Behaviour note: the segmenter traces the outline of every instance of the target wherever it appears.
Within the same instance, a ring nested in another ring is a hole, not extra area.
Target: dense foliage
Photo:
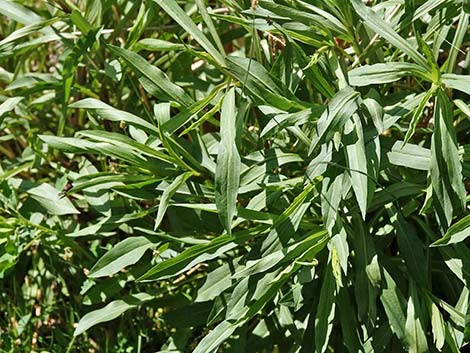
[[[466,189],[470,175],[470,74],[469,0],[321,0],[193,0],[80,0],[22,1],[0,0],[0,269],[0,351],[5,352],[293,352],[458,352],[470,339],[470,254],[467,241],[470,231]]]

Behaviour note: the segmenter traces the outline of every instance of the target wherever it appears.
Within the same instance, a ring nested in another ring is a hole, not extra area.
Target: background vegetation
[[[5,352],[344,352],[458,352],[470,339],[469,279],[470,271],[468,196],[470,169],[469,0],[392,1],[294,0],[241,1],[111,0],[0,1],[0,351]]]

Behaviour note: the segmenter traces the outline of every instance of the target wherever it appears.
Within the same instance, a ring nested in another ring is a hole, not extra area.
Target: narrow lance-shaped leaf
[[[19,39],[26,37],[34,33],[36,33],[40,30],[53,24],[59,20],[58,16],[45,21],[37,23],[30,24],[14,32],[4,39],[0,41],[0,50],[4,50],[7,45],[13,43]]]
[[[465,102],[460,99],[456,99],[452,102],[454,102],[458,109],[460,109],[463,114],[468,118],[470,119],[470,107]]]
[[[364,223],[358,213],[353,214],[352,228],[354,249],[354,257],[353,261],[355,269],[354,291],[356,297],[358,318],[362,322],[375,322],[375,314],[377,311],[377,306],[376,301],[378,293],[375,287],[379,287],[382,283],[382,274],[381,267],[377,261],[378,257],[372,237],[366,230]]]
[[[145,26],[148,20],[150,9],[146,9],[146,2],[141,2],[138,14],[134,24],[129,30],[129,34],[126,40],[125,47],[134,49],[134,44],[139,38],[142,34],[145,29]]]
[[[416,145],[409,143],[404,145],[403,141],[396,141],[392,147],[391,151],[386,154],[388,158],[390,163],[395,165],[408,167],[414,169],[427,171],[429,169],[431,161],[431,152],[429,149]]]
[[[170,185],[166,188],[161,197],[155,222],[154,230],[159,227],[170,201],[171,197],[177,192],[181,185],[182,185],[194,174],[190,172],[187,172],[180,175],[173,180]]]
[[[332,15],[328,16],[328,13],[306,3],[302,3],[303,6],[307,7],[311,10],[315,10],[316,14],[309,11],[298,10],[291,6],[285,6],[269,1],[260,0],[260,6],[279,16],[280,19],[287,18],[293,21],[299,22],[319,29],[337,34],[347,35],[348,33],[346,28],[336,19]]]
[[[383,84],[397,81],[407,76],[415,76],[421,78],[428,78],[428,72],[421,67],[413,63],[397,62],[390,62],[386,63],[381,63],[370,65],[365,65],[355,68],[348,73],[349,81],[352,86],[367,86],[373,84]]]
[[[318,120],[316,132],[311,144],[309,151],[310,154],[321,144],[330,140],[333,136],[335,132],[339,131],[358,108],[357,102],[357,98],[359,94],[350,87],[345,87],[336,94],[329,103],[327,108]]]
[[[385,129],[384,128],[384,110],[382,105],[380,102],[381,100],[380,95],[375,89],[371,89],[368,93],[366,98],[362,100],[362,104],[361,107],[365,108],[361,110],[365,113],[367,117],[371,118],[372,121],[378,133],[383,133]]]
[[[154,66],[149,63],[141,56],[129,50],[117,47],[112,45],[108,45],[111,51],[126,61],[130,68],[138,74],[139,74],[141,83],[145,90],[149,92],[149,93],[158,97],[164,95],[181,104],[185,107],[194,103],[193,99],[179,86],[172,82],[165,73],[155,66]]]
[[[162,7],[165,11],[171,17],[187,32],[210,54],[217,64],[221,66],[225,66],[225,61],[223,56],[213,45],[204,34],[203,32],[199,30],[192,20],[181,8],[175,0],[154,0],[158,5]]]
[[[469,19],[469,14],[462,9],[461,14],[459,18],[455,35],[451,47],[450,45],[449,54],[446,64],[446,72],[451,73],[454,71],[455,66],[457,59],[458,52],[462,50],[458,49],[462,46],[463,41],[468,29]]]
[[[250,98],[254,100],[256,104],[268,104],[279,109],[286,110],[294,109],[299,110],[305,108],[280,80],[271,75],[262,64],[252,59],[232,56],[227,58],[228,67],[230,71],[237,80],[241,82],[242,86],[248,91]]]
[[[358,331],[359,325],[354,311],[354,307],[351,303],[350,297],[348,292],[346,288],[341,288],[339,292],[337,297],[338,309],[344,341],[345,346],[348,348],[349,352],[361,352],[360,348],[360,336]]]
[[[442,78],[442,82],[446,87],[458,90],[467,94],[470,94],[470,75],[453,74],[449,73],[447,74],[443,74],[441,80]]]
[[[422,117],[425,108],[429,100],[432,96],[435,90],[433,85],[433,87],[426,94],[414,112],[407,132],[405,136],[404,141],[402,147],[406,145],[414,134],[416,130],[418,123]]]
[[[333,15],[326,11],[325,11],[320,8],[309,3],[301,0],[297,0],[297,2],[314,13],[318,14],[319,16],[323,17],[324,20],[328,21],[331,28],[334,29],[340,33],[347,36],[349,33],[347,27],[337,18]]]
[[[74,206],[70,200],[66,197],[61,197],[59,191],[49,184],[45,183],[33,188],[30,188],[27,192],[33,198],[41,204],[50,214],[57,215],[76,214],[80,213]]]
[[[5,16],[12,19],[17,22],[27,25],[43,21],[44,19],[32,11],[20,4],[21,3],[5,0],[0,0],[0,13]]]
[[[419,299],[418,299],[416,286],[413,282],[411,285],[411,294],[408,300],[407,309],[407,315],[405,327],[406,329],[405,333],[405,337],[407,344],[408,348],[408,352],[413,353],[420,353],[429,352],[427,343],[426,334],[423,327],[422,318],[420,315],[419,304]]]
[[[347,261],[349,254],[349,247],[346,238],[347,236],[338,213],[339,206],[345,189],[350,189],[350,184],[349,177],[346,172],[341,171],[341,173],[326,177],[323,181],[321,207],[325,226],[331,238],[330,247],[332,258],[331,262],[334,275],[338,283],[341,283],[341,267],[345,275],[347,272]]]
[[[79,108],[94,111],[104,119],[119,122],[123,121],[141,129],[149,133],[154,134],[158,134],[158,130],[156,126],[155,126],[143,119],[125,111],[119,110],[99,100],[91,98],[87,98],[82,100],[75,102],[69,105],[70,108]]]
[[[77,336],[88,330],[90,328],[100,323],[110,321],[118,317],[123,313],[128,310],[132,309],[140,305],[146,301],[150,300],[154,298],[152,295],[145,293],[139,293],[122,299],[116,300],[110,303],[104,307],[88,313],[80,320],[76,329],[73,336]]]
[[[400,290],[397,286],[395,282],[388,272],[384,269],[384,275],[386,286],[383,290],[380,298],[389,322],[391,330],[396,334],[398,338],[404,342],[405,338],[406,330],[405,326],[406,324],[406,320],[403,308],[406,302]]]
[[[122,151],[127,150],[132,151],[136,154],[140,154],[158,158],[171,163],[173,160],[163,152],[142,143],[138,142],[127,136],[119,133],[109,132],[105,131],[87,130],[82,130],[75,135],[82,136],[90,138],[99,142],[106,142],[116,146],[122,148]]]
[[[428,13],[443,3],[447,1],[448,0],[429,0],[425,2],[418,8],[416,10],[413,17],[413,21]]]
[[[133,48],[135,51],[139,51],[143,49],[149,51],[169,51],[186,50],[187,47],[183,44],[179,43],[175,43],[168,41],[163,40],[154,38],[143,38],[134,44]]]
[[[210,260],[217,257],[221,254],[236,247],[240,243],[249,239],[253,239],[257,236],[264,234],[265,227],[259,227],[244,231],[236,232],[230,236],[226,234],[215,238],[208,243],[198,244],[186,249],[179,255],[165,261],[158,263],[136,280],[139,281],[148,281],[166,278],[177,275],[202,262]]]
[[[467,308],[465,314],[465,320],[464,337],[464,342],[469,342],[470,340],[470,304],[469,306],[467,302]]]
[[[345,130],[349,128],[349,132],[345,131],[345,138],[347,159],[350,170],[351,183],[362,215],[365,220],[368,200],[368,185],[369,181],[367,164],[368,164],[366,153],[365,144],[362,125],[360,117],[355,113],[352,118],[346,125]]]
[[[229,234],[231,234],[232,221],[236,211],[236,207],[239,184],[241,163],[236,144],[236,118],[237,114],[235,104],[235,89],[231,88],[228,92],[223,101],[221,111],[221,123],[220,132],[221,138],[217,160],[215,180],[215,198],[220,220]]]
[[[427,282],[427,264],[424,251],[424,245],[417,235],[414,227],[404,217],[402,212],[395,207],[388,204],[386,208],[390,216],[390,220],[396,231],[397,240],[400,253],[404,260],[410,274],[419,285],[426,286]]]
[[[80,30],[82,34],[86,35],[91,29],[92,31],[92,27],[85,17],[77,10],[73,10],[70,16],[70,18],[73,24]]]
[[[204,2],[204,0],[196,0],[196,4],[202,17],[208,28],[210,34],[217,47],[218,51],[223,55],[225,54],[225,51],[221,40],[213,21],[212,20]]]
[[[435,129],[432,137],[431,150],[431,163],[429,172],[435,197],[435,208],[441,224],[445,227],[449,225],[453,215],[457,211],[463,210],[466,202],[466,193],[462,178],[462,167],[459,156],[455,130],[453,124],[453,117],[450,100],[442,90],[438,90],[435,102],[434,117]]]
[[[324,353],[327,349],[329,340],[333,327],[333,323],[335,315],[336,301],[336,283],[333,274],[331,263],[327,268],[326,266],[323,282],[320,293],[320,298],[317,311],[315,318],[315,353]]]
[[[220,345],[232,335],[237,327],[237,325],[229,323],[228,321],[223,321],[217,325],[211,333],[204,337],[192,353],[212,353],[216,351]]]
[[[440,239],[434,242],[431,246],[441,246],[458,243],[463,241],[470,236],[470,215],[463,218],[449,228],[444,236]]]
[[[306,76],[312,83],[316,89],[326,97],[331,98],[334,94],[335,90],[333,84],[326,78],[322,74],[316,63],[310,62],[306,54],[300,45],[293,41],[290,42],[294,50],[295,55],[303,72]]]
[[[8,98],[1,104],[0,105],[0,124],[2,123],[3,119],[3,117],[6,113],[11,111],[15,109],[15,108],[18,104],[23,98],[24,97],[10,97],[12,98]]]
[[[144,255],[145,251],[155,245],[148,238],[141,236],[137,237],[130,237],[118,243],[103,256],[98,261],[91,269],[88,276],[94,278],[113,275],[121,270],[125,267],[134,264]]]
[[[428,301],[428,309],[431,305],[431,322],[434,341],[436,348],[440,351],[444,345],[445,341],[445,325],[446,325],[437,305],[430,299]]]
[[[352,5],[358,14],[364,21],[365,25],[367,26],[387,40],[393,45],[405,53],[419,65],[424,68],[428,68],[428,64],[425,58],[407,41],[402,37],[386,22],[370,8],[365,5],[361,0],[351,0]]]
[[[343,188],[346,183],[345,181],[348,177],[345,173],[341,171],[341,173],[338,173],[331,176],[325,175],[322,184],[322,188],[321,209],[325,227],[331,235],[329,236],[334,236],[333,229],[337,219],[339,206],[342,199]]]

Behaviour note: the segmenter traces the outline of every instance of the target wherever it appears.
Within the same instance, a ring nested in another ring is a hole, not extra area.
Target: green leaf
[[[309,153],[312,153],[319,145],[332,139],[334,134],[342,129],[347,121],[355,112],[358,108],[357,102],[357,98],[359,94],[350,87],[345,87],[336,94],[331,100],[327,108],[318,120],[317,127],[314,137],[310,146]]]
[[[327,268],[326,266],[323,282],[319,295],[320,297],[315,318],[315,353],[324,353],[327,349],[329,340],[333,327],[333,323],[335,315],[336,301],[336,285],[333,274],[333,271],[330,264]]]
[[[169,174],[174,171],[174,167],[170,164],[163,161],[173,161],[162,153],[158,155],[158,151],[154,151],[151,155],[155,155],[155,157],[164,160],[162,161],[156,159],[147,157],[143,152],[135,148],[134,144],[129,144],[123,143],[122,138],[112,142],[95,142],[83,139],[63,137],[59,137],[47,135],[39,135],[39,138],[53,148],[60,150],[64,152],[80,154],[92,153],[115,158],[129,163],[145,170],[151,171],[157,176],[164,176]],[[103,137],[106,138],[105,133]]]
[[[470,75],[466,75],[454,74],[447,73],[449,74],[443,74],[441,78],[442,83],[448,88],[455,89],[456,89],[467,94],[470,94]]]
[[[162,150],[155,148],[151,147],[142,143],[136,141],[123,134],[105,131],[85,130],[77,133],[77,136],[81,136],[88,137],[96,141],[108,143],[120,148],[121,148],[121,151],[133,151],[136,155],[140,154],[160,159],[163,161],[170,163],[175,163],[174,159],[166,154]]]
[[[470,119],[470,108],[465,102],[460,99],[455,99],[454,102],[456,106],[460,109],[462,113]]]
[[[465,12],[463,8],[459,18],[454,39],[450,47],[449,54],[448,58],[446,62],[446,72],[451,73],[454,71],[457,59],[458,54],[463,43],[463,41],[467,31],[469,22],[469,14]]]
[[[283,129],[291,127],[295,125],[300,125],[304,124],[313,118],[319,117],[324,110],[324,107],[316,107],[308,109],[302,110],[298,112],[292,113],[283,113],[274,115],[268,122],[263,129],[261,133],[260,137],[271,137],[275,133],[280,131]],[[265,107],[260,107],[261,109]]]
[[[30,24],[15,31],[2,40],[0,42],[0,51],[6,50],[7,46],[8,45],[13,43],[19,39],[21,39],[39,31],[44,28],[50,26],[58,21],[59,19],[58,17],[54,17],[54,18],[39,22],[40,23],[34,23]]]
[[[431,246],[442,246],[459,243],[467,239],[470,235],[470,215],[467,215],[449,228],[443,237],[431,244]]]
[[[21,23],[25,25],[29,25],[35,23],[45,21],[42,17],[38,15],[34,12],[28,9],[19,3],[7,0],[0,0],[0,13],[7,17],[12,19],[17,22]]]
[[[87,35],[89,31],[93,29],[89,22],[82,15],[79,11],[75,10],[73,10],[70,16],[70,18],[73,24],[80,30],[83,35]]]
[[[239,57],[231,56],[226,59],[230,71],[249,93],[254,102],[258,104],[267,104],[282,110],[299,110],[305,108],[298,100],[288,89],[284,84],[274,77],[259,63],[253,59]]]
[[[397,81],[407,76],[413,76],[429,80],[429,73],[417,64],[402,62],[389,62],[387,63],[381,63],[370,65],[365,65],[355,68],[348,73],[349,81],[352,86],[366,86],[376,84],[383,84]]]
[[[380,298],[386,314],[389,321],[390,326],[392,330],[400,340],[404,341],[406,333],[406,320],[403,308],[406,302],[400,290],[397,286],[396,283],[390,275],[385,269],[384,274],[386,284],[386,288],[383,289]]]
[[[367,210],[368,202],[370,198],[368,193],[369,189],[368,167],[368,163],[364,138],[361,120],[357,114],[354,114],[351,119],[346,125],[344,133],[345,135],[345,146],[352,186],[363,218],[365,219]]]
[[[312,14],[310,11],[298,10],[292,7],[277,4],[273,2],[261,0],[259,3],[262,8],[266,9],[279,16],[280,19],[287,19],[306,24],[306,25],[315,27],[323,31],[329,30],[336,34],[348,35],[348,32],[344,25],[333,16],[332,16],[327,12],[305,2],[299,1],[302,5],[317,14]]]
[[[362,100],[362,105],[365,109],[365,114],[371,118],[374,125],[378,133],[383,133],[385,129],[384,128],[384,121],[383,123],[384,115],[384,111],[382,105],[379,103],[380,99],[378,92],[372,89],[367,96],[371,96]]]
[[[240,158],[236,144],[236,138],[237,114],[235,104],[235,91],[232,87],[228,92],[224,98],[221,109],[221,124],[220,131],[221,139],[217,159],[215,179],[215,199],[220,219],[228,234],[231,234],[232,222],[234,216],[236,212],[237,197],[240,179],[240,171],[241,167]]]
[[[339,316],[340,317],[341,327],[343,333],[344,341],[345,346],[347,347],[349,352],[363,352],[360,348],[360,338],[358,330],[359,324],[355,316],[355,312],[350,300],[348,291],[344,288],[341,288],[339,291],[337,300]]]
[[[433,88],[429,90],[414,112],[407,132],[404,139],[403,145],[406,145],[414,134],[416,130],[417,125],[421,118],[425,108],[428,103],[429,100],[434,93],[435,90],[433,85]]]
[[[442,225],[446,227],[450,224],[453,214],[465,209],[466,199],[466,193],[462,178],[462,167],[459,156],[455,130],[453,124],[453,115],[450,102],[447,96],[442,90],[438,90],[435,102],[434,117],[435,129],[432,137],[431,150],[431,163],[429,172],[436,201],[436,211]]]
[[[159,39],[153,38],[145,38],[138,41],[134,46],[135,51],[145,50],[150,51],[169,51],[186,50],[187,46],[183,44],[179,43],[175,43]]]
[[[405,263],[410,274],[418,284],[424,287],[427,285],[428,279],[427,263],[424,250],[425,246],[419,238],[414,227],[404,219],[403,213],[395,207],[389,204],[386,208],[390,216],[391,222],[396,231],[396,235],[400,254],[404,260]]]
[[[223,55],[225,54],[225,51],[221,40],[218,32],[206,7],[203,0],[196,0],[196,4],[202,17],[208,28],[210,35],[212,39],[215,43],[219,53]]]
[[[393,45],[402,51],[412,59],[422,68],[428,69],[428,64],[425,58],[406,40],[394,31],[394,29],[370,8],[365,5],[361,0],[351,0],[351,3],[357,13],[363,20],[364,24],[382,37],[387,40]]]
[[[302,261],[298,259],[308,252],[309,257],[313,257],[324,248],[328,240],[327,232],[321,231],[308,236],[290,246],[274,252],[255,260],[248,261],[243,269],[236,272],[232,277],[235,278],[242,278],[267,271],[280,264],[293,261]]]
[[[431,322],[434,341],[436,347],[440,352],[445,343],[445,323],[441,313],[440,313],[439,309],[436,304],[430,300],[431,312]]]
[[[248,231],[242,231],[234,233],[231,235],[223,235],[217,237],[206,244],[201,244],[190,247],[177,256],[159,263],[154,266],[139,278],[136,280],[141,281],[148,281],[171,277],[179,274],[204,261],[207,261],[217,257],[226,252],[236,247],[238,244],[254,237],[262,235],[264,227],[259,228],[254,228]]]
[[[204,283],[197,291],[197,298],[194,300],[197,302],[202,302],[206,301],[213,300],[218,296],[224,291],[232,286],[232,281],[231,277],[233,273],[234,269],[232,268],[233,264],[229,263],[224,263],[223,265],[216,268],[212,271],[208,273]]]
[[[147,301],[154,299],[154,296],[146,293],[138,293],[112,302],[100,309],[88,313],[82,317],[74,333],[74,336],[78,336],[97,324],[110,321],[118,317],[126,311],[137,307]]]
[[[429,149],[416,145],[410,143],[406,144],[401,141],[396,141],[392,148],[391,152],[387,152],[387,156],[391,164],[406,167],[419,170],[429,170],[431,162],[431,152]]]
[[[113,53],[123,59],[131,69],[139,75],[139,79],[146,91],[157,97],[163,96],[168,97],[172,100],[179,103],[184,107],[189,106],[194,103],[193,99],[179,86],[172,82],[165,73],[155,66],[151,65],[141,56],[127,49],[117,47],[112,45],[107,45]]]
[[[118,243],[103,256],[98,260],[96,264],[92,267],[88,276],[92,278],[104,277],[105,276],[110,276],[120,271],[127,266],[137,263],[147,250],[156,245],[145,237],[139,236],[141,237],[130,237]]]
[[[138,14],[134,24],[129,31],[129,35],[126,41],[125,46],[127,48],[133,48],[135,43],[146,29],[146,25],[148,21],[150,9],[146,10],[146,2],[141,2]]]
[[[416,291],[414,284],[412,284],[411,288],[411,295],[408,300],[407,309],[407,314],[405,328],[406,328],[405,335],[405,339],[407,342],[408,352],[413,353],[420,353],[429,352],[427,343],[426,334],[423,327],[422,319],[419,315],[419,311],[417,306],[419,303]]]
[[[44,183],[39,186],[28,189],[27,192],[34,199],[40,203],[50,214],[57,215],[77,214],[80,213],[74,206],[70,200],[66,197],[62,196],[60,192],[52,186],[48,184]]]
[[[1,124],[3,120],[3,116],[7,113],[15,109],[15,108],[19,103],[19,102],[23,100],[23,97],[10,97],[12,98],[7,98],[0,106],[0,124]]]
[[[160,200],[156,218],[155,223],[154,229],[156,230],[160,225],[170,201],[171,197],[178,191],[178,189],[194,174],[190,172],[187,172],[180,175],[173,180],[164,191]]]
[[[446,0],[429,0],[425,2],[415,11],[413,18],[413,22],[417,19],[430,12],[437,7],[446,2]]]
[[[322,185],[322,198],[321,200],[322,214],[324,221],[324,225],[332,237],[335,235],[333,229],[337,223],[339,205],[343,197],[343,188],[347,188],[351,187],[348,183],[349,176],[343,172],[338,172],[339,174],[324,177]]]
[[[221,84],[214,87],[207,96],[200,100],[194,103],[185,110],[181,111],[181,112],[165,121],[162,121],[161,131],[165,133],[173,134],[180,128],[189,121],[195,117],[205,108],[209,105],[221,95],[221,91],[227,87],[227,83],[225,82]],[[179,136],[181,136],[187,133],[191,130],[191,126],[189,128],[183,131]],[[154,114],[158,117],[157,113]]]
[[[75,102],[69,105],[69,108],[73,108],[84,109],[89,110],[95,112],[104,119],[112,121],[120,122],[122,121],[132,125],[145,131],[151,134],[158,134],[158,130],[156,126],[155,126],[143,119],[132,114],[115,108],[99,100],[92,98],[88,98]]]
[[[223,54],[217,50],[203,33],[204,32],[200,31],[191,19],[180,7],[175,0],[154,0],[158,5],[162,7],[165,12],[171,17],[205,49],[212,57],[216,63],[222,67],[226,66]]]
[[[194,350],[193,353],[214,353],[222,343],[226,340],[233,334],[237,327],[233,324],[226,321],[223,321],[215,327],[209,334],[204,337]]]
[[[318,64],[313,64],[309,61],[307,56],[304,51],[300,45],[292,41],[291,45],[292,45],[295,54],[301,68],[303,72],[318,91],[326,97],[330,98],[335,94],[334,82],[330,82],[322,73],[320,69]]]
[[[338,18],[327,11],[324,10],[307,2],[301,0],[297,0],[297,2],[307,9],[316,14],[320,16],[319,23],[321,29],[324,22],[328,23],[328,27],[344,35],[349,35],[348,29]]]

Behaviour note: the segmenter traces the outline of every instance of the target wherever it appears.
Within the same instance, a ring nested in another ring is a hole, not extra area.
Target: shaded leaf
[[[90,270],[88,277],[95,278],[113,275],[127,266],[135,264],[144,254],[147,250],[156,245],[145,237],[130,237],[118,243],[103,256],[99,260]]]
[[[126,311],[134,308],[154,298],[152,295],[145,293],[139,293],[122,299],[116,300],[108,304],[104,307],[88,313],[81,318],[75,331],[73,336],[78,336],[97,324],[110,321],[118,317]]]
[[[235,104],[235,92],[232,88],[224,98],[221,110],[221,129],[220,127],[221,140],[218,153],[215,180],[215,200],[219,213],[219,217],[227,232],[231,235],[232,221],[236,211],[236,207],[241,166],[240,159],[236,144],[236,120],[237,114]]]

